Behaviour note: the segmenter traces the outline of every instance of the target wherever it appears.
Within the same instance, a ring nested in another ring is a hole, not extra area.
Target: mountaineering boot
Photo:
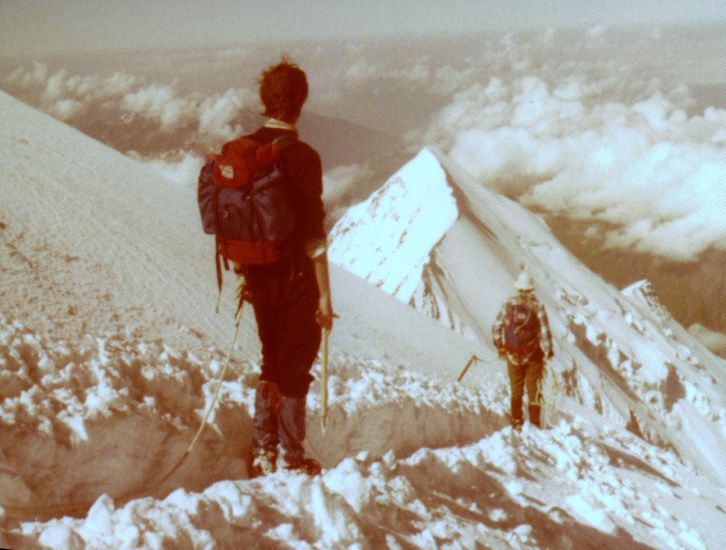
[[[294,470],[311,475],[318,475],[321,470],[320,464],[313,458],[305,457],[302,443],[305,437],[306,397],[298,398],[288,397],[283,395],[281,399],[281,405],[279,418],[280,428],[280,441],[284,453],[283,457],[288,470]]]
[[[250,477],[256,477],[276,471],[278,436],[279,415],[281,399],[277,385],[268,381],[259,381],[256,389],[255,400],[255,413],[253,421],[253,443],[251,452],[248,462],[248,473]]]
[[[248,468],[248,472],[249,478],[255,478],[276,472],[277,452],[275,449],[267,449],[259,448],[253,450]]]
[[[315,476],[320,474],[322,469],[320,463],[316,460],[310,457],[302,457],[299,461],[293,462],[286,461],[286,470],[292,470],[303,473],[310,476]]]
[[[529,417],[530,423],[539,428],[541,427],[541,422],[540,418],[541,408],[539,405],[529,405],[528,407]]]
[[[524,423],[524,419],[522,409],[523,409],[522,398],[512,398],[512,403],[510,417],[511,424],[514,430],[521,430]]]
[[[513,396],[511,400],[511,408],[510,419],[511,425],[514,430],[520,431],[524,423],[523,412],[523,407],[522,398],[517,396]]]

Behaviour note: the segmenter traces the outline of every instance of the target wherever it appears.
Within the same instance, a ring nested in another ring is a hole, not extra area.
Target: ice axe
[[[475,355],[477,354],[473,354],[460,374],[456,382],[460,382],[463,378],[469,369],[475,362],[480,361],[480,359]]]
[[[322,352],[321,375],[321,415],[320,419],[322,432],[325,434],[328,409],[328,390],[327,386],[328,370],[329,346],[329,334],[330,330],[327,328],[323,328],[322,335]]]

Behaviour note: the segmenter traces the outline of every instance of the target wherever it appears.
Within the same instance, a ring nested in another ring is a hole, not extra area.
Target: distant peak
[[[350,208],[331,230],[329,255],[332,261],[385,290],[406,303],[410,300],[421,279],[421,274],[436,243],[443,237],[460,214],[445,171],[435,153],[428,147],[424,147],[388,179],[384,185],[363,202]]]

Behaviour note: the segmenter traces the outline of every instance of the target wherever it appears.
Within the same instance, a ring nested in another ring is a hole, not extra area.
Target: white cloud
[[[432,75],[432,69],[429,64],[421,62],[414,63],[414,65],[390,72],[390,76],[408,82],[420,84],[427,84],[431,81]]]
[[[578,218],[603,220],[614,226],[607,235],[607,243],[683,259],[696,257],[700,251],[724,241],[718,208],[723,209],[722,177],[726,142],[726,110],[712,107],[695,114],[687,86],[663,83],[666,75],[640,74],[625,61],[588,51],[588,44],[601,43],[604,36],[615,49],[617,34],[603,26],[594,26],[572,41],[569,35],[551,31],[530,40],[514,35],[482,42],[481,52],[467,51],[459,62],[438,61],[436,55],[402,51],[395,59],[367,46],[350,45],[322,70],[310,71],[310,81],[316,93],[310,98],[327,113],[345,118],[352,110],[359,117],[367,105],[344,105],[351,86],[364,91],[374,84],[381,93],[396,90],[452,98],[433,118],[427,129],[407,133],[415,146],[434,142],[485,183],[533,205]],[[154,83],[121,71],[109,77],[73,75],[36,63],[14,71],[7,79],[14,86],[32,86],[42,109],[68,121],[105,109],[108,113],[140,116],[158,124],[158,131],[170,132],[184,125],[184,139],[210,145],[226,140],[243,130],[238,119],[240,109],[260,107],[256,92],[234,88],[209,97],[181,93],[176,85]],[[365,175],[361,167],[348,167],[349,173],[328,173],[335,189],[328,198],[334,206],[355,191]],[[221,64],[247,53],[230,49],[215,58]],[[199,55],[197,63],[215,62]]]
[[[713,134],[711,138],[711,142],[716,145],[726,145],[726,127]]]
[[[141,159],[151,170],[162,175],[174,184],[185,187],[196,187],[198,176],[204,161],[202,157],[194,154],[185,154],[179,160],[173,161],[158,159],[150,159],[152,160]]]
[[[592,149],[581,147],[578,160],[571,163],[551,180],[532,187],[523,198],[524,203],[540,206],[581,219],[595,218],[618,225],[607,234],[607,245],[663,255],[678,260],[693,260],[710,246],[726,249],[726,194],[723,187],[726,176],[726,157],[722,150],[706,145],[659,143],[647,143],[635,136],[622,136],[621,143],[609,145],[603,141],[618,139],[617,135],[608,135]],[[598,162],[602,156],[607,157],[606,162]]]
[[[198,117],[199,123],[199,132],[223,140],[229,140],[240,134],[242,130],[239,124],[232,124],[243,108],[259,108],[259,101],[257,95],[250,90],[242,89],[230,89],[222,95],[206,99],[200,104]]]
[[[49,68],[43,63],[34,62],[30,68],[24,65],[19,66],[6,78],[8,82],[39,96],[44,108],[56,101],[70,99],[83,103],[107,99],[124,95],[140,85],[140,79],[133,75],[120,71],[108,77],[101,77],[97,75],[70,75],[66,69],[59,69],[49,76]]]
[[[458,90],[464,88],[474,81],[480,72],[478,68],[471,66],[459,69],[453,67],[449,65],[445,65],[433,69],[433,79],[431,85],[431,90],[436,93],[443,96],[449,96]]]
[[[348,90],[363,89],[367,86],[378,84],[385,85],[398,85],[405,89],[415,89],[442,96],[447,96],[470,85],[481,74],[482,68],[476,65],[469,59],[465,59],[463,64],[452,65],[448,63],[438,63],[432,59],[430,54],[417,55],[406,52],[396,56],[382,56],[377,52],[349,45],[347,49],[341,52],[342,57],[335,66],[309,75],[316,92],[316,101],[320,101],[318,95],[329,98],[331,102],[341,100],[341,89]]]
[[[630,103],[605,99],[609,93],[606,83],[572,79],[552,89],[541,77],[525,77],[509,82],[494,78],[485,86],[478,83],[455,95],[454,100],[437,114],[425,137],[445,148],[455,160],[483,182],[513,196],[520,196],[523,203],[582,220],[595,219],[611,224],[605,241],[608,246],[627,248],[691,262],[710,247],[726,249],[726,183],[726,151],[724,141],[725,109],[708,108],[703,114],[689,117],[669,96],[660,92]]]
[[[373,172],[367,164],[353,164],[355,165],[340,166],[326,172],[325,176],[331,184],[324,189],[323,199],[327,202],[333,203],[345,200],[347,195],[357,195],[356,190],[360,183],[368,180],[373,176]]]
[[[344,75],[345,83],[350,87],[359,86],[375,78],[381,77],[381,70],[378,66],[361,59],[350,65]]]
[[[373,171],[366,165],[356,165],[340,166],[328,171],[324,175],[323,200],[326,206],[327,212],[326,222],[332,224],[345,212],[352,203],[362,200],[369,189],[369,185],[373,177]],[[366,189],[364,193],[360,193],[362,187]]]
[[[67,91],[65,83],[67,79],[67,72],[65,69],[61,69],[48,78],[42,99],[46,102],[52,102],[61,98],[66,95]]]
[[[22,66],[11,73],[7,80],[25,90],[31,99],[32,104],[35,100],[42,110],[60,119],[72,122],[72,118],[84,112],[103,110],[107,112],[122,111],[113,115],[127,122],[137,116],[158,123],[160,132],[170,133],[197,121],[200,139],[217,141],[230,139],[242,130],[235,120],[244,108],[259,110],[259,99],[256,93],[248,89],[230,89],[222,94],[200,99],[196,94],[182,95],[175,84],[150,83],[139,77],[119,70],[106,78],[95,75],[70,75],[67,70],[61,69],[50,75],[46,65],[36,62],[30,67]]]
[[[187,122],[195,115],[196,103],[192,100],[179,97],[175,89],[167,85],[152,84],[136,91],[126,94],[121,101],[120,106],[126,111],[159,121],[161,131],[172,131],[181,124]]]
[[[50,107],[49,112],[55,117],[61,120],[67,120],[78,114],[83,108],[83,104],[73,99],[63,99],[56,102]]]
[[[96,94],[101,97],[110,97],[115,95],[119,95],[127,93],[139,84],[140,79],[133,75],[123,72],[116,72],[110,77],[100,80]]]
[[[44,63],[37,62],[33,62],[32,68],[28,69],[23,65],[20,66],[7,77],[8,82],[16,84],[24,88],[27,88],[36,85],[44,84],[47,78],[48,68]]]

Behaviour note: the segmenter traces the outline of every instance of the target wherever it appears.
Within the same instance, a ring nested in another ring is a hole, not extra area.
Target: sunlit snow
[[[214,316],[215,289],[210,240],[202,234],[193,193],[175,187],[140,163],[113,151],[0,93],[1,206],[0,211],[3,308],[0,329],[0,546],[59,548],[265,547],[720,548],[726,516],[724,362],[711,354],[671,318],[645,283],[621,292],[604,283],[562,248],[539,218],[496,193],[481,188],[442,152],[427,148],[391,179],[351,223],[339,262],[373,258],[372,237],[382,245],[373,262],[380,289],[334,266],[332,273],[334,304],[340,316],[332,332],[329,427],[321,433],[319,389],[315,383],[309,396],[308,451],[326,467],[318,478],[284,472],[248,481],[243,455],[248,446],[259,351],[252,316],[248,310],[211,424],[181,469],[160,485],[160,478],[186,449],[212,397],[232,334],[230,281],[225,288],[223,314]],[[505,372],[486,337],[491,321],[523,262],[530,267],[551,318],[557,354],[545,380],[546,429],[512,432],[507,423],[508,392]],[[474,353],[480,360],[458,385],[455,378]]]

